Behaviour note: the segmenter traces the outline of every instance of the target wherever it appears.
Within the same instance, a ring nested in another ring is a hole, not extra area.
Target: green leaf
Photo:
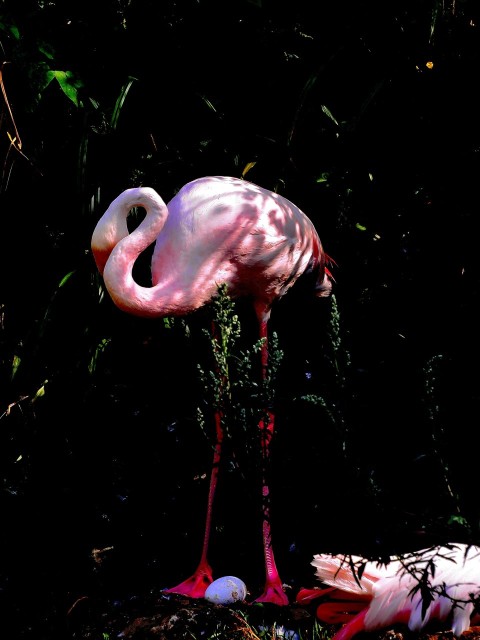
[[[62,279],[59,284],[59,288],[61,288],[70,278],[75,272],[75,270],[73,270],[65,275]]]
[[[0,30],[10,34],[17,40],[21,39],[20,38],[20,32],[17,26],[13,24],[8,24],[4,22],[0,21]]]
[[[47,59],[52,60],[54,59],[54,51],[52,47],[48,44],[44,43],[38,45],[39,50]]]
[[[109,338],[105,338],[100,341],[95,350],[88,366],[88,370],[90,374],[93,374],[96,370],[98,359],[108,346],[112,340]]]
[[[173,317],[164,317],[163,320],[164,328],[168,329],[172,329],[174,326],[175,318]]]
[[[133,83],[137,78],[130,76],[129,77],[128,81],[124,84],[122,88],[119,96],[116,102],[113,114],[111,120],[111,127],[115,130],[118,124],[119,116],[127,95]]]
[[[335,119],[333,115],[330,111],[326,105],[321,105],[321,108],[324,114],[328,116],[338,127],[339,125],[339,124],[337,120]]]
[[[464,527],[468,527],[468,521],[463,516],[457,515],[451,515],[448,520],[448,524],[450,525],[452,524],[456,524],[460,525]]]
[[[19,356],[15,355],[13,357],[12,368],[12,372],[11,376],[12,380],[13,380],[21,363],[21,359]]]
[[[39,90],[41,94],[44,90],[51,82],[55,77],[55,72],[48,68],[46,64],[42,64],[40,68],[40,69],[44,68],[43,78],[40,84],[39,85]]]
[[[214,106],[210,100],[203,95],[200,96],[205,103],[212,111],[216,112],[216,110]]]
[[[64,93],[77,107],[80,106],[80,103],[78,95],[78,89],[82,87],[83,83],[79,79],[75,78],[73,72],[69,71],[64,71],[54,70],[53,73],[61,88]]]
[[[45,380],[43,384],[37,391],[32,399],[32,402],[34,402],[39,398],[43,397],[45,394],[45,386],[48,382],[48,380]]]

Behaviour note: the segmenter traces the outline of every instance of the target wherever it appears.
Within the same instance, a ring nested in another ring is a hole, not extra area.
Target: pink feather
[[[316,568],[316,576],[322,583],[335,588],[335,608],[319,605],[317,616],[325,622],[332,622],[332,610],[338,615],[342,608],[346,611],[343,620],[348,622],[336,633],[334,640],[349,640],[359,632],[370,632],[398,624],[406,624],[411,632],[420,632],[433,621],[449,624],[454,635],[459,636],[480,618],[474,609],[476,599],[480,598],[480,548],[466,544],[453,543],[442,547],[438,546],[391,558],[388,563],[370,561],[357,556],[320,554],[315,555],[311,564]],[[357,601],[357,610],[351,605]],[[348,614],[349,607],[353,611],[352,616]]]

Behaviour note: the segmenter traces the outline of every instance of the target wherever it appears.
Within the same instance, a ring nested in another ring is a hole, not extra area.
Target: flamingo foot
[[[187,596],[193,598],[203,598],[206,590],[213,580],[211,569],[209,565],[200,565],[194,573],[193,575],[174,587],[164,590],[165,593],[175,593]]]
[[[278,582],[267,582],[265,589],[262,595],[257,598],[254,602],[265,603],[270,603],[281,606],[285,606],[289,604],[289,601],[287,596],[283,589],[282,585],[279,580]]]

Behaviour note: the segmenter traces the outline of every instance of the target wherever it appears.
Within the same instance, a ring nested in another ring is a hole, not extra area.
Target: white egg
[[[240,579],[234,576],[224,576],[213,581],[207,588],[205,592],[205,599],[213,603],[220,604],[231,604],[245,599],[247,594],[247,589],[245,583]]]

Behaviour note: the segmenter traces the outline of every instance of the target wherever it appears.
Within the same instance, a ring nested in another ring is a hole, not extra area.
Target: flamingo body
[[[204,306],[216,296],[220,285],[226,285],[229,296],[251,298],[258,319],[259,337],[263,339],[260,355],[262,374],[265,378],[268,359],[267,326],[273,303],[284,295],[303,273],[311,273],[315,281],[312,293],[320,297],[329,296],[332,284],[326,264],[327,258],[312,222],[298,207],[282,196],[240,179],[229,177],[214,176],[201,178],[188,183],[166,204],[153,189],[146,187],[127,189],[112,202],[95,227],[91,242],[94,258],[112,300],[121,310],[142,317],[184,316]],[[264,592],[256,601],[284,605],[288,603],[273,555],[270,524],[270,498],[266,475],[270,452],[270,443],[274,428],[274,413],[266,409],[265,414],[269,418],[259,422],[263,464],[262,484],[263,540],[266,578]],[[167,591],[203,598],[206,588],[213,582],[212,570],[207,558],[213,504],[223,439],[222,415],[219,410],[215,413],[216,441],[210,482],[204,540],[199,564],[193,575]],[[152,286],[140,286],[133,277],[133,268],[138,256],[154,242],[151,264]],[[137,207],[145,208],[145,217],[130,234],[126,220],[131,210]]]
[[[115,199],[97,224],[92,237],[91,246],[99,271],[103,274],[105,285],[116,305],[126,312],[147,317],[184,316],[207,304],[218,292],[218,285],[225,283],[232,297],[247,296],[252,298],[260,320],[268,320],[273,302],[283,296],[303,273],[315,270],[318,274],[316,296],[328,296],[332,285],[325,265],[326,258],[318,235],[310,219],[286,198],[243,180],[231,177],[204,177],[188,183],[166,204],[153,189],[144,187],[128,189]],[[132,275],[133,264],[142,251],[155,242],[151,266],[153,287],[142,287],[135,282]],[[126,219],[133,207],[145,207],[146,217],[136,230],[129,234]]]
[[[319,590],[319,596],[327,595],[336,602],[320,604],[316,615],[325,622],[347,622],[335,635],[334,640],[349,640],[359,632],[370,632],[396,624],[406,624],[411,632],[420,632],[432,621],[450,624],[454,635],[459,636],[480,618],[474,612],[474,600],[480,597],[480,547],[454,543],[441,547],[435,547],[393,558],[386,565],[354,556],[319,554],[314,556],[312,563],[316,570],[316,577],[331,588]],[[306,601],[315,597],[313,590],[305,590],[304,594],[299,593],[298,601]],[[431,600],[424,601],[425,591],[418,587],[423,584],[431,594]],[[345,612],[344,617],[337,614]]]

